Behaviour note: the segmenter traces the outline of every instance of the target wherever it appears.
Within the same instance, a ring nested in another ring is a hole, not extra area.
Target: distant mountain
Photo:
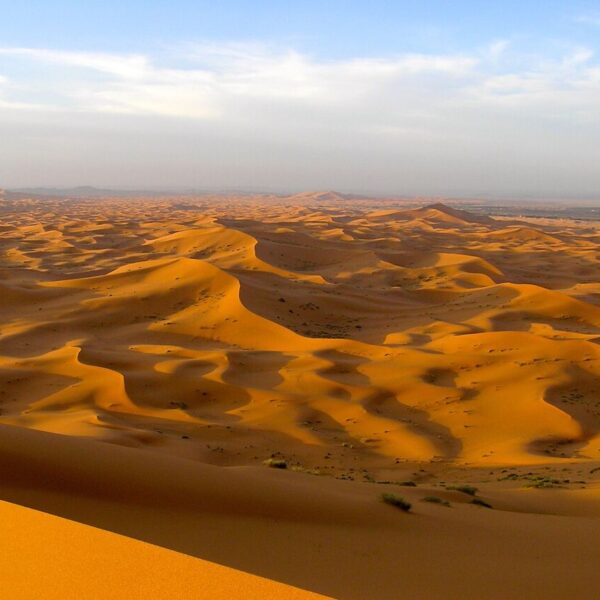
[[[93,186],[79,186],[64,188],[44,187],[16,188],[10,189],[11,193],[50,197],[75,198],[128,197],[186,196],[214,195],[235,196],[254,196],[258,195],[268,197],[284,197],[301,201],[328,201],[345,200],[365,197],[356,195],[342,194],[330,191],[304,192],[292,195],[285,193],[276,193],[271,191],[236,188],[203,189],[195,188],[166,188],[158,190],[97,188]]]
[[[35,187],[33,188],[16,188],[9,191],[20,194],[29,194],[38,196],[57,197],[90,198],[97,198],[111,196],[152,196],[165,194],[162,192],[143,190],[125,190],[98,188],[91,186],[77,186],[79,187],[65,188]]]

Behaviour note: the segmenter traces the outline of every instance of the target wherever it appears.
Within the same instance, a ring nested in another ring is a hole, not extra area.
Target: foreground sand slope
[[[469,504],[469,495],[423,487],[400,490],[414,505],[410,515],[380,502],[381,485],[342,481],[268,469],[242,468],[223,469],[165,455],[148,456],[147,452],[13,427],[0,426],[0,475],[3,482],[1,498],[198,557],[338,598],[459,598],[583,597],[598,585],[596,544],[600,530],[599,487],[582,491],[579,497],[564,492],[549,499],[546,490],[508,491],[490,485],[480,493],[497,508],[491,510]],[[17,556],[3,566],[15,565],[11,580],[21,590],[26,581],[15,581],[15,574],[23,573],[25,557],[39,551],[38,559],[62,548],[62,553],[37,566],[31,584],[44,590],[46,581],[65,586],[64,571],[52,573],[52,565],[73,575],[73,590],[93,589],[98,584],[98,597],[114,597],[114,586],[130,571],[131,578],[124,589],[157,590],[153,597],[182,597],[175,590],[197,590],[203,579],[215,583],[215,594],[247,584],[249,594],[272,591],[276,597],[304,597],[297,591],[268,586],[264,581],[221,570],[203,562],[47,517],[43,518],[1,505],[6,515],[17,520],[3,526],[4,550]],[[451,501],[452,507],[420,502],[421,498],[434,492]],[[82,565],[88,565],[87,579],[82,575]],[[103,574],[113,577],[110,582],[101,580]]]
[[[162,548],[13,504],[0,501],[0,576],[4,597],[20,600],[44,599],[59,600],[80,598],[109,600],[159,598],[203,599],[229,600],[233,598],[310,600],[324,597]]]

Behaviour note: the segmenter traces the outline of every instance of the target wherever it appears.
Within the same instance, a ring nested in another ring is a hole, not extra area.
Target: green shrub
[[[448,490],[458,491],[471,496],[475,496],[478,491],[478,488],[469,485],[463,484],[458,485],[453,485],[446,488]]]
[[[406,501],[403,497],[390,493],[383,493],[381,496],[381,500],[386,503],[401,509],[406,512],[410,511],[412,506],[410,502]]]
[[[450,503],[447,501],[436,496],[427,496],[423,498],[422,497],[422,501],[431,503],[438,504],[448,507],[450,507]]]

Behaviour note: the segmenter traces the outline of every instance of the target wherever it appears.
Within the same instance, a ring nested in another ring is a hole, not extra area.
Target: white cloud
[[[51,63],[66,66],[85,68],[129,79],[141,79],[148,74],[148,61],[146,57],[139,55],[123,55],[81,52],[61,51],[45,49],[23,48],[0,48],[0,55],[26,58],[35,61]]]
[[[0,74],[0,109],[19,110],[35,110],[39,107],[31,103],[19,101],[12,101],[7,98],[10,88],[14,88],[11,81],[6,77]]]
[[[398,165],[418,161],[425,180],[432,168],[443,174],[444,181],[467,169],[481,169],[483,181],[492,167],[502,172],[497,161],[482,168],[486,157],[506,152],[506,160],[516,172],[525,163],[538,168],[537,154],[557,153],[565,162],[580,157],[581,170],[600,149],[600,64],[590,48],[573,47],[562,56],[550,59],[542,55],[519,54],[513,41],[497,40],[470,54],[403,54],[395,56],[325,60],[296,51],[255,44],[192,44],[165,51],[160,55],[94,53],[32,48],[0,48],[0,116],[13,133],[18,110],[24,123],[36,111],[26,130],[48,130],[62,123],[52,136],[54,147],[65,143],[63,132],[95,127],[93,137],[75,136],[63,158],[77,164],[80,154],[68,154],[100,143],[113,148],[112,154],[102,146],[85,166],[119,155],[133,156],[155,173],[173,161],[172,173],[187,166],[211,176],[233,165],[221,178],[243,182],[264,171],[265,180],[295,176],[296,162],[319,162],[324,172],[344,172],[351,181],[364,167],[390,181],[400,172]],[[153,157],[164,135],[187,149],[159,161]],[[154,132],[158,136],[156,144],[138,145]],[[107,122],[127,125],[127,142],[119,129]],[[48,165],[49,153],[40,151],[40,165]],[[557,172],[562,164],[555,156],[552,169]],[[323,185],[330,187],[336,184],[323,175]],[[22,154],[28,156],[36,149],[29,145]],[[70,167],[64,165],[52,172],[60,173]],[[290,153],[289,164],[285,165],[284,153]],[[437,160],[435,168],[423,166]],[[8,149],[0,157],[11,158]],[[517,156],[530,153],[518,163]],[[514,177],[507,166],[503,172]]]
[[[576,22],[588,25],[600,27],[600,12],[595,12],[593,13],[589,13],[575,16],[573,20]]]
[[[491,59],[496,60],[500,58],[505,52],[508,48],[511,43],[507,40],[496,40],[490,44],[488,49],[488,53]]]
[[[338,118],[353,114],[362,128],[373,120],[374,127],[380,127],[382,117],[389,120],[386,126],[403,129],[402,115],[431,115],[433,120],[445,113],[444,105],[480,106],[511,105],[537,106],[539,110],[558,104],[581,109],[599,101],[598,66],[593,63],[593,53],[585,48],[577,48],[558,61],[530,60],[518,69],[511,69],[508,60],[498,63],[509,44],[505,39],[490,44],[486,51],[473,55],[438,55],[410,54],[381,58],[359,58],[331,61],[319,60],[292,50],[280,50],[258,45],[192,45],[169,57],[177,66],[165,66],[148,56],[95,53],[26,48],[0,48],[0,55],[5,62],[20,61],[20,76],[16,81],[15,95],[28,93],[27,102],[5,91],[5,102],[12,101],[16,107],[44,106],[55,109],[178,117],[193,119],[242,119],[246,111],[253,119],[286,112],[309,122],[339,110]],[[52,70],[50,76],[39,79],[27,76],[27,68],[47,64]]]
[[[466,76],[477,63],[477,58],[461,56],[435,56],[412,54],[383,59],[354,59],[342,61],[317,61],[292,50],[277,52],[254,46],[245,47],[238,45],[210,46],[196,45],[184,56],[178,57],[193,65],[185,68],[159,66],[148,57],[139,55],[122,55],[21,48],[0,48],[0,55],[27,63],[52,65],[61,85],[53,85],[51,97],[61,99],[70,107],[81,110],[149,114],[206,119],[224,115],[226,106],[245,100],[252,100],[305,102],[309,106],[344,104],[377,93],[387,86],[407,82],[419,76],[458,78]],[[43,102],[48,83],[47,78],[44,82],[22,81]]]

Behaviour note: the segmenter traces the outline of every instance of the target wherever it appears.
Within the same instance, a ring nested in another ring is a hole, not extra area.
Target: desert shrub
[[[286,469],[288,465],[286,461],[282,459],[270,458],[266,460],[265,459],[264,464],[272,468],[282,469]]]
[[[490,504],[483,500],[479,498],[473,498],[470,503],[479,506],[487,508],[494,508]]]
[[[517,480],[519,479],[519,475],[516,473],[511,473],[507,475],[499,478],[498,477],[498,481],[513,480]]]
[[[538,488],[539,489],[551,488],[562,487],[559,480],[546,478],[536,478],[529,482],[526,487]]]
[[[406,512],[410,511],[412,506],[410,502],[406,501],[403,497],[390,493],[383,493],[381,496],[381,500],[385,503],[396,507]]]
[[[447,490],[458,491],[471,496],[475,496],[478,491],[478,488],[469,485],[463,484],[458,485],[453,485],[446,488]]]
[[[427,496],[421,499],[423,500],[421,501],[425,502],[443,505],[443,506],[450,507],[450,503],[446,500],[443,499],[436,496]]]

